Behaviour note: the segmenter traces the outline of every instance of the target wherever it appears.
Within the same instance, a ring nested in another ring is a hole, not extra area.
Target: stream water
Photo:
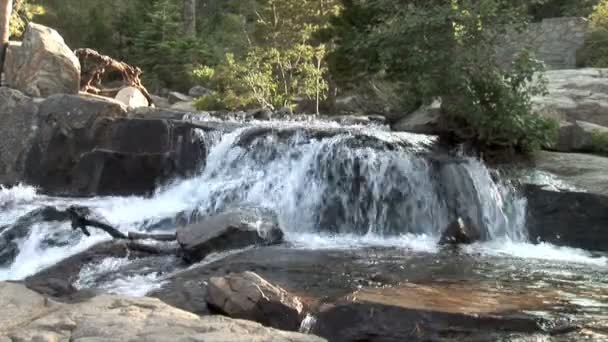
[[[100,197],[83,199],[48,197],[25,185],[0,189],[0,239],[18,218],[45,204],[63,208],[75,204],[87,206],[110,224],[124,231],[163,233],[173,231],[176,227],[163,223],[176,216],[205,215],[235,206],[252,205],[274,209],[286,234],[285,249],[325,252],[332,251],[354,255],[357,263],[378,265],[405,281],[411,281],[423,268],[425,282],[448,280],[473,283],[483,287],[501,288],[516,293],[552,291],[556,304],[550,311],[572,315],[576,318],[602,322],[592,336],[601,336],[600,329],[608,329],[608,258],[604,255],[576,249],[529,243],[525,227],[526,201],[498,172],[489,169],[477,159],[455,155],[438,155],[430,149],[434,142],[433,137],[390,132],[384,127],[341,126],[324,122],[269,122],[250,124],[223,134],[200,131],[200,140],[208,150],[206,166],[197,176],[160,187],[151,197]],[[0,280],[19,280],[107,239],[103,232],[94,231],[90,238],[70,229],[69,223],[41,223],[33,225],[26,237],[16,241],[18,252],[14,260],[0,269]],[[111,292],[143,295],[162,284],[164,276],[151,271],[121,276],[119,271],[132,261],[111,258],[83,267],[77,287],[99,287]],[[436,246],[442,230],[458,216],[468,217],[479,230],[483,241],[464,248],[458,258],[448,256]],[[209,263],[238,252],[214,255],[203,263]],[[119,274],[101,282],[98,277],[109,272]]]

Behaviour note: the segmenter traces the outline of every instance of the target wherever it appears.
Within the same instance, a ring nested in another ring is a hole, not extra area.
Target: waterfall
[[[0,279],[20,279],[109,237],[96,230],[91,238],[84,238],[71,230],[68,223],[41,223],[29,228],[29,235],[7,242],[12,223],[29,211],[46,204],[62,208],[75,204],[87,206],[114,226],[124,231],[156,231],[161,228],[174,230],[175,226],[160,228],[163,221],[181,214],[189,217],[206,215],[237,206],[254,206],[272,209],[276,212],[288,241],[297,241],[300,236],[367,237],[376,241],[423,237],[434,245],[447,225],[459,217],[466,217],[472,222],[486,241],[505,239],[514,242],[526,241],[525,226],[525,201],[493,171],[487,169],[481,161],[470,157],[439,154],[430,150],[435,140],[429,136],[390,132],[384,127],[348,127],[322,122],[272,122],[251,124],[223,131],[200,131],[198,135],[207,152],[206,166],[195,176],[177,181],[158,189],[152,197],[102,197],[86,199],[55,198],[38,195],[30,188],[22,186],[0,192],[0,244],[8,242],[18,254],[10,266],[0,264]]]

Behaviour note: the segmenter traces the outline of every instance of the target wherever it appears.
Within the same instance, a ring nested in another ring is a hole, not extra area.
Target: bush
[[[594,11],[590,17],[591,32],[585,43],[585,46],[579,51],[578,62],[580,67],[581,66],[604,68],[608,67],[608,0],[602,0],[594,7]]]
[[[453,129],[459,138],[475,141],[485,147],[513,147],[521,151],[526,152],[537,150],[543,147],[552,146],[557,138],[559,124],[554,120],[545,118],[533,112],[532,107],[531,97],[545,93],[545,80],[535,76],[543,68],[541,63],[529,58],[526,54],[522,54],[513,64],[509,72],[505,72],[492,68],[474,74],[470,76],[464,86],[460,88],[460,95],[456,101],[448,102],[445,111],[449,128]]]

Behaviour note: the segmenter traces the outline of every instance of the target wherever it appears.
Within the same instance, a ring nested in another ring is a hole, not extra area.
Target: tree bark
[[[5,54],[6,50],[10,36],[10,20],[12,13],[13,4],[13,0],[0,0],[0,85],[2,80],[2,71],[3,73]]]
[[[196,0],[184,0],[184,23],[185,27],[184,28],[187,36],[191,38],[196,38]]]

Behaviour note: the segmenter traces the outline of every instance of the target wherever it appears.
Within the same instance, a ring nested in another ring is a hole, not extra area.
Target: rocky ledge
[[[171,307],[157,299],[147,298],[130,298],[118,296],[102,295],[83,302],[71,304],[59,303],[30,290],[19,284],[9,283],[0,283],[0,305],[3,309],[0,313],[0,341],[72,341],[76,342],[93,341],[248,341],[305,342],[325,341],[317,336],[281,331],[264,327],[257,323],[217,316],[208,316],[202,317]]]

